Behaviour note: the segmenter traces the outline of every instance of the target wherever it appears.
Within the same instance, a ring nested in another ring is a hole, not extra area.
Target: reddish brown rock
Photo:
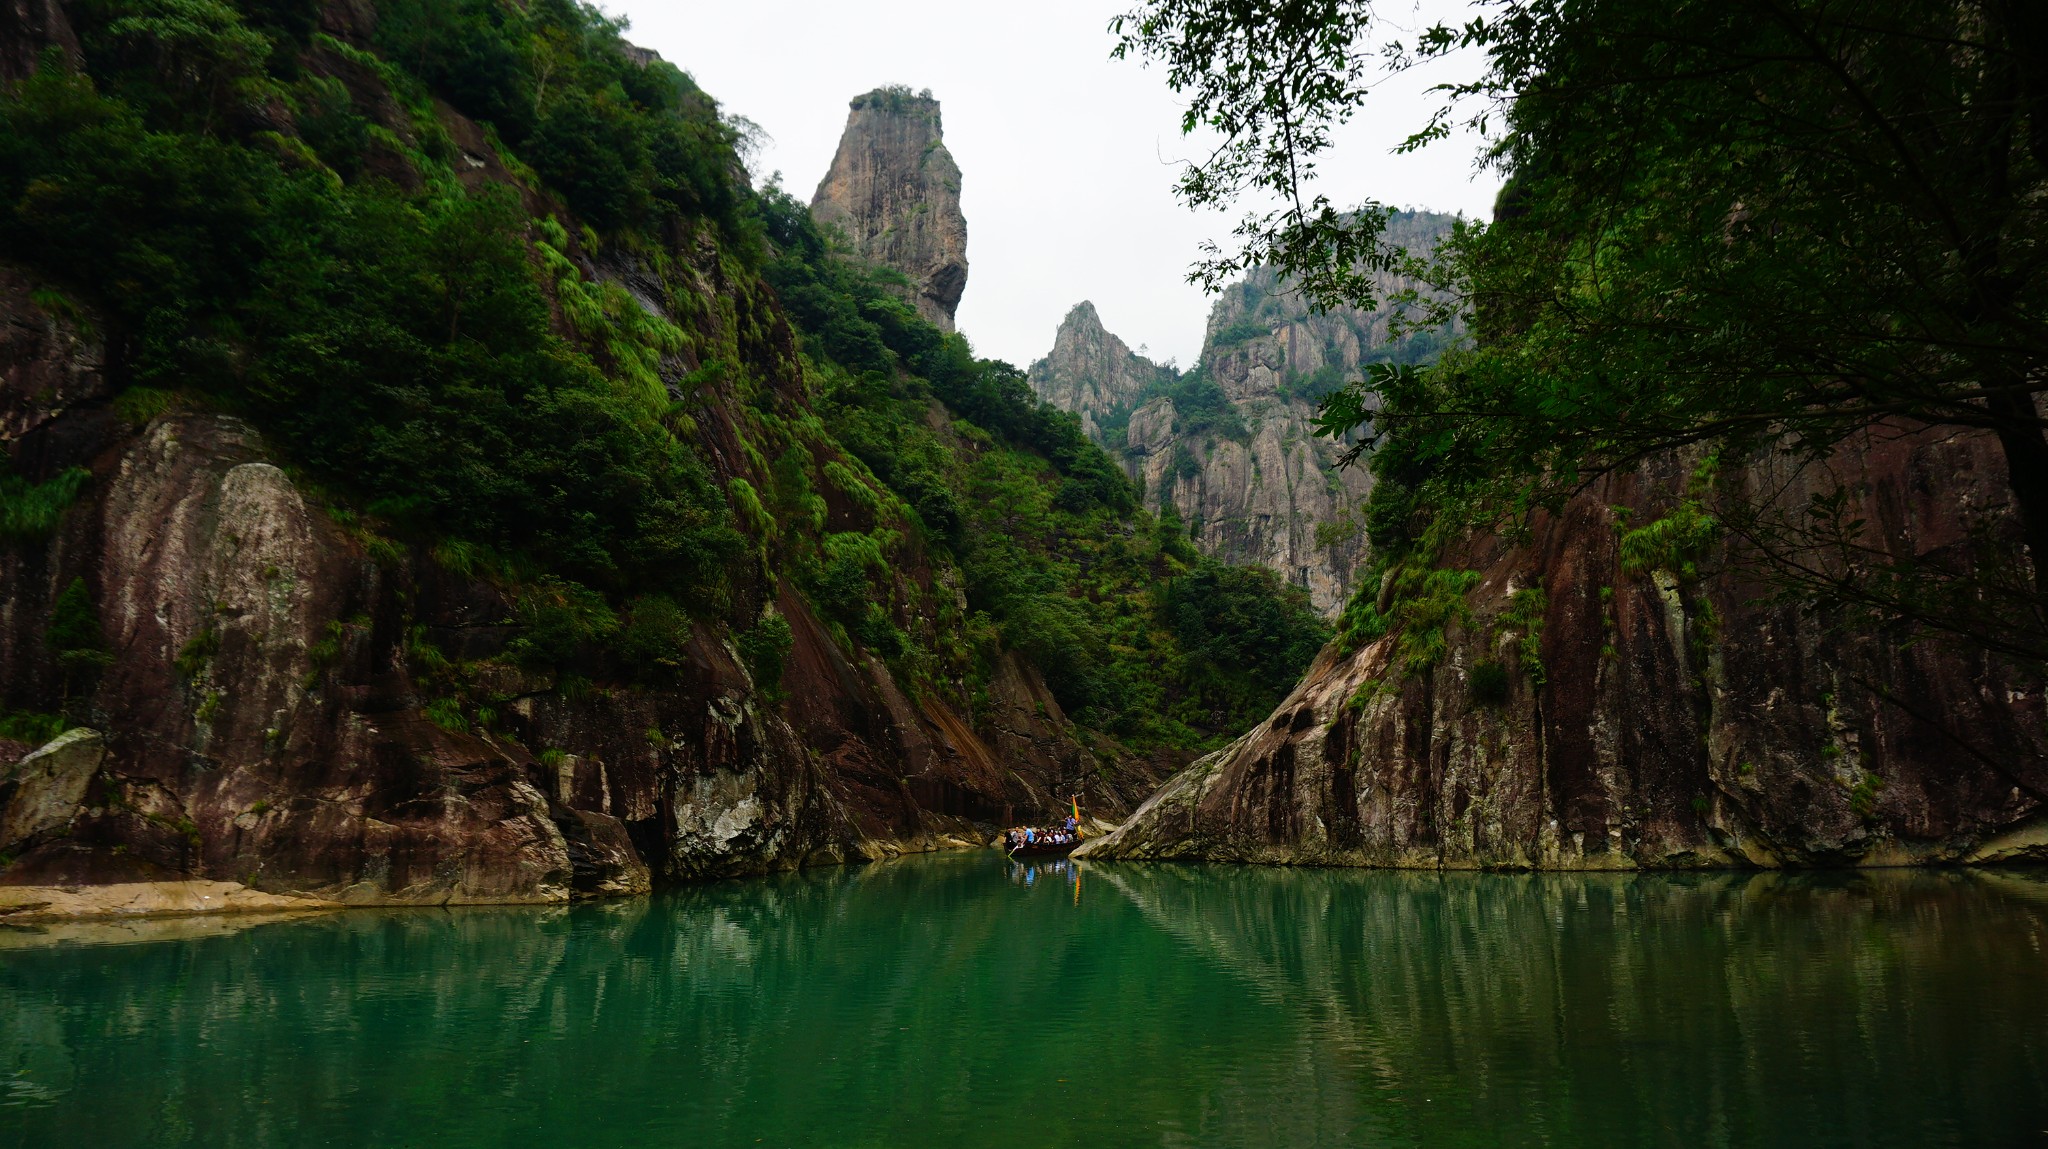
[[[1447,654],[1424,673],[1402,673],[1397,635],[1348,654],[1328,649],[1268,722],[1173,779],[1115,834],[1084,849],[1090,856],[1428,867],[1599,868],[1877,864],[2048,859],[2042,812],[2048,797],[2048,727],[2040,678],[2008,664],[1933,641],[1915,644],[1780,605],[1729,563],[1700,578],[1621,571],[1613,506],[1633,508],[1638,524],[1670,509],[1689,469],[1674,457],[1607,481],[1535,526],[1522,546],[1475,539],[1449,561],[1482,573],[1466,620],[1449,628]],[[1849,444],[1833,466],[1861,484],[1858,508],[1885,537],[1924,556],[1967,545],[1973,527],[1997,529],[2005,514],[2002,456],[1987,438],[1925,434]],[[1509,613],[1512,592],[1543,589],[1539,677],[1515,672],[1498,702],[1473,690],[1473,671],[1483,663],[1502,665],[1528,630]],[[1811,489],[1766,461],[1735,478],[1802,506]]]
[[[851,658],[791,592],[776,600],[796,639],[780,693],[765,698],[732,651],[727,625],[700,621],[667,684],[604,683],[572,695],[503,659],[514,613],[500,589],[448,574],[420,555],[379,558],[300,491],[251,426],[176,403],[138,427],[117,416],[100,376],[97,350],[72,321],[38,306],[28,280],[0,269],[0,400],[10,464],[34,482],[78,466],[92,476],[51,537],[0,548],[0,706],[71,713],[106,732],[106,757],[55,823],[21,839],[0,885],[85,885],[211,879],[353,904],[550,901],[644,891],[652,882],[735,875],[980,842],[995,819],[1046,815],[1072,792],[1101,813],[1122,814],[1156,770],[1109,782],[1125,751],[1082,741],[1027,663],[1007,659],[992,686],[992,710],[974,722],[954,697],[904,691],[881,661]],[[70,698],[43,640],[53,603],[73,578],[82,580],[99,610],[109,659],[89,699]],[[413,660],[416,640],[443,649],[496,714],[490,731],[445,730],[426,716],[431,694]],[[769,481],[750,471],[734,420],[741,398],[713,392],[701,406],[702,449],[720,477]],[[903,625],[930,637],[938,576],[913,552],[902,573]],[[772,312],[742,321],[779,333],[779,356],[759,367],[786,405],[805,402],[789,328]],[[867,529],[852,501],[835,497],[832,529]]]
[[[69,61],[75,63],[80,55],[79,43],[59,0],[0,0],[0,85],[11,84],[33,73],[45,51],[54,48]]]

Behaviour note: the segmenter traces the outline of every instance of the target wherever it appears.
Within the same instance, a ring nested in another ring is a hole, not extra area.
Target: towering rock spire
[[[854,98],[837,153],[811,204],[815,219],[844,231],[855,252],[872,263],[902,272],[913,283],[913,301],[920,314],[946,331],[954,330],[954,314],[967,281],[966,223],[959,206],[961,173],[943,143],[939,104],[928,92],[914,95],[905,87],[885,87]]]

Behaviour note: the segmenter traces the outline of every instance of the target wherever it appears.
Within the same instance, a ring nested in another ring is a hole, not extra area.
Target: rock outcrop
[[[1040,398],[1058,408],[1078,414],[1090,439],[1102,444],[1106,438],[1096,418],[1115,412],[1133,410],[1147,394],[1170,380],[1170,371],[1133,352],[1123,341],[1105,328],[1093,303],[1086,300],[1074,306],[1060,324],[1051,353],[1030,368],[1030,382]]]
[[[890,87],[854,97],[836,156],[813,199],[811,212],[820,223],[840,229],[851,245],[852,253],[876,265],[902,273],[910,282],[910,299],[923,317],[949,332],[967,280],[966,222],[960,208],[961,172],[943,143],[939,103],[928,92],[913,95],[908,89]]]
[[[1442,656],[1420,669],[1398,631],[1353,652],[1329,648],[1269,721],[1177,776],[1115,834],[1083,848],[1089,856],[1418,867],[1662,868],[2048,860],[2048,715],[2037,673],[1931,640],[1901,647],[1898,636],[1780,605],[1725,554],[1690,578],[1669,569],[1630,574],[1620,566],[1618,506],[1642,524],[1670,510],[1684,489],[1691,460],[1668,456],[1605,481],[1534,526],[1525,544],[1475,537],[1447,557],[1446,565],[1476,572],[1477,584],[1448,615]],[[1992,439],[1920,432],[1845,444],[1831,466],[1857,483],[1858,504],[1847,511],[1921,556],[1968,556],[1974,532],[2007,529],[2003,457]],[[1821,489],[1771,455],[1728,477],[1736,491],[1771,491],[1794,507]]]
[[[111,410],[94,346],[29,300],[25,279],[0,277],[0,332],[28,332],[0,350],[13,356],[0,401],[29,431],[6,439],[15,467],[34,480],[77,466],[93,476],[48,543],[0,549],[0,697],[10,708],[51,709],[63,692],[44,642],[54,602],[71,579],[82,579],[99,605],[109,659],[82,710],[105,735],[76,730],[24,758],[20,742],[0,770],[0,885],[74,885],[207,878],[352,904],[544,901],[645,891],[653,879],[708,878],[983,841],[983,826],[1017,811],[1049,809],[1077,789],[1102,811],[1126,811],[1164,774],[1131,773],[1121,790],[1101,776],[1102,747],[1068,724],[1033,666],[1013,654],[1002,659],[978,724],[934,696],[908,697],[880,661],[852,662],[798,596],[783,589],[775,604],[794,632],[781,702],[763,698],[720,628],[699,623],[672,687],[561,692],[554,680],[502,660],[513,608],[499,590],[446,572],[421,556],[380,556],[304,496],[250,427],[227,415],[173,408],[133,426]],[[492,729],[445,728],[430,717],[425,649],[449,651],[497,703]],[[705,419],[707,436],[728,433],[714,402]]]
[[[8,441],[16,466],[34,480],[76,465],[93,476],[48,543],[0,549],[0,698],[11,708],[50,709],[62,692],[44,647],[54,601],[71,579],[83,579],[99,606],[109,659],[82,710],[95,724],[0,766],[0,884],[44,886],[213,879],[349,904],[539,902],[646,891],[650,882],[756,872],[984,841],[983,825],[1081,789],[1103,811],[1125,811],[1162,775],[1137,771],[1120,791],[1100,778],[1098,748],[1067,724],[1034,668],[1013,654],[1002,661],[982,723],[963,720],[939,697],[908,698],[881,662],[853,663],[794,593],[776,600],[795,633],[781,702],[763,699],[721,629],[699,623],[672,687],[561,692],[552,676],[522,671],[502,659],[513,606],[493,587],[453,575],[420,556],[379,556],[298,490],[250,427],[227,415],[173,408],[135,427],[110,410],[91,346],[16,290],[0,294],[0,330],[55,332],[38,345],[65,362],[35,361],[7,379],[85,379],[60,411],[6,385],[0,403],[31,414],[32,431]],[[497,705],[492,729],[447,728],[433,720],[425,649],[456,655]]]
[[[0,442],[7,473],[30,485],[83,477],[55,524],[0,539],[0,713],[59,713],[90,727],[42,748],[0,739],[0,887],[232,882],[260,893],[353,905],[547,902],[639,892],[656,882],[762,872],[985,841],[996,820],[1054,809],[1071,792],[1100,812],[1122,815],[1168,773],[1068,724],[1028,660],[1004,654],[983,699],[903,687],[883,662],[853,655],[767,567],[732,588],[746,619],[779,615],[793,632],[779,691],[755,682],[733,641],[733,619],[698,619],[663,682],[565,682],[514,659],[515,593],[373,532],[294,478],[254,426],[156,391],[145,404],[118,401],[93,317],[16,270],[0,265]],[[814,420],[794,333],[766,290],[732,283],[709,244],[672,252],[693,298],[723,300],[723,310],[663,316],[746,365],[706,384],[691,398],[697,452],[721,484],[774,482],[745,434],[757,408]],[[893,624],[927,639],[958,595],[909,547],[894,570]],[[101,633],[83,676],[51,647],[56,606],[74,585],[94,604]],[[444,131],[473,159],[466,180],[514,181],[478,125],[437,104]],[[375,75],[317,43],[305,66],[364,85],[360,110],[398,109]],[[869,530],[868,511],[835,489],[821,511],[831,530]],[[601,266],[578,252],[582,276],[637,287],[646,269],[624,262]],[[963,237],[954,200],[950,224],[925,234],[957,255]],[[931,148],[924,171],[956,193],[950,158]],[[662,369],[680,377],[703,366],[692,347]],[[917,147],[937,140],[936,106],[911,100],[929,114]],[[935,297],[955,303],[964,260]],[[855,109],[878,142],[896,129]],[[329,10],[326,28],[341,39],[359,34]],[[828,443],[815,464],[848,464]]]
[[[1229,563],[1265,565],[1309,593],[1313,606],[1328,615],[1342,608],[1366,549],[1356,510],[1370,489],[1366,470],[1335,466],[1345,445],[1311,434],[1316,401],[1373,362],[1414,362],[1433,356],[1448,334],[1392,332],[1395,307],[1385,303],[1371,312],[1345,308],[1312,315],[1304,302],[1271,272],[1261,268],[1225,289],[1212,310],[1200,363],[1184,377],[1131,353],[1122,341],[1104,330],[1091,304],[1077,305],[1062,324],[1051,353],[1030,368],[1030,382],[1045,401],[1079,415],[1092,438],[1121,458],[1132,477],[1141,481],[1149,509],[1174,504],[1200,551]],[[1389,221],[1388,240],[1424,252],[1447,232],[1453,217],[1404,211]],[[1191,412],[1177,409],[1172,393],[1205,395],[1228,410]],[[1381,273],[1374,286],[1382,301],[1414,285],[1404,277]]]
[[[59,0],[0,0],[0,84],[17,82],[33,72],[42,53],[53,46],[74,62],[80,57],[80,47]]]
[[[106,755],[104,741],[96,731],[76,727],[0,770],[0,853],[15,854],[67,828],[83,805],[85,796]]]
[[[1177,509],[1197,549],[1226,563],[1264,565],[1308,593],[1312,607],[1328,616],[1338,612],[1350,595],[1352,574],[1364,559],[1364,542],[1352,513],[1370,490],[1370,475],[1361,468],[1337,468],[1338,445],[1310,434],[1313,401],[1275,394],[1234,404],[1245,428],[1239,433],[1183,429],[1186,423],[1169,398],[1156,398],[1131,416],[1126,451],[1127,465],[1144,484],[1148,507],[1156,511],[1170,502]]]
[[[0,921],[10,925],[82,919],[128,919],[220,914],[261,914],[270,919],[340,908],[340,904],[316,899],[263,893],[234,882],[197,881],[168,881],[84,886],[47,887],[0,885]]]

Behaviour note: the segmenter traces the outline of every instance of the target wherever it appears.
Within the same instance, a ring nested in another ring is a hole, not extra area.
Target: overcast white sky
[[[1203,238],[1227,239],[1232,218],[1192,214],[1171,195],[1179,163],[1196,151],[1178,132],[1180,108],[1159,70],[1110,59],[1109,20],[1135,0],[1039,0],[1025,5],[954,0],[725,0],[717,3],[607,0],[606,9],[631,20],[630,38],[690,72],[723,106],[760,124],[773,138],[758,167],[782,173],[785,186],[807,202],[830,163],[853,96],[890,82],[930,89],[941,100],[945,141],[962,169],[970,274],[957,321],[979,351],[1024,366],[1049,350],[1060,319],[1078,300],[1093,299],[1109,329],[1158,358],[1190,364],[1199,352],[1210,301],[1183,278]],[[1423,89],[1451,73],[1402,77],[1377,91],[1323,168],[1325,192],[1342,205],[1366,199],[1485,216],[1499,184],[1491,173],[1474,173],[1475,140],[1445,140],[1409,157],[1388,154],[1393,145],[1425,122],[1434,102]],[[1388,0],[1380,14],[1404,27],[1464,11],[1462,0]]]

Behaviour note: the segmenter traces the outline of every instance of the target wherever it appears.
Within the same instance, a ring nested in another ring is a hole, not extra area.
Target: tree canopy
[[[1464,226],[1433,258],[1429,279],[1473,325],[1474,345],[1430,368],[1381,366],[1325,401],[1323,431],[1369,429],[1403,479],[1387,493],[1472,524],[1554,503],[1595,477],[1677,447],[1733,463],[1768,450],[1819,472],[1845,443],[1956,427],[1995,435],[2006,460],[2014,529],[1953,566],[1901,553],[1843,512],[1847,479],[1797,509],[1723,491],[1715,504],[1729,529],[1796,591],[1958,631],[2013,654],[2048,656],[2048,443],[2038,402],[2048,355],[2042,217],[2048,206],[2048,9],[2018,0],[1496,0],[1464,27],[1435,26],[1404,42],[1380,38],[1368,2],[1159,0],[1119,20],[1124,50],[1166,62],[1173,85],[1193,95],[1186,127],[1210,126],[1228,142],[1183,180],[1182,193],[1197,204],[1265,190],[1289,206],[1246,221],[1237,258],[1277,261],[1322,303],[1359,303],[1359,268],[1405,258],[1378,241],[1384,216],[1373,207],[1347,219],[1304,197],[1314,158],[1384,72],[1465,49],[1484,56],[1480,74],[1440,89],[1445,105],[1409,142],[1419,147],[1463,120],[1489,133],[1488,161],[1508,177],[1492,224]]]

